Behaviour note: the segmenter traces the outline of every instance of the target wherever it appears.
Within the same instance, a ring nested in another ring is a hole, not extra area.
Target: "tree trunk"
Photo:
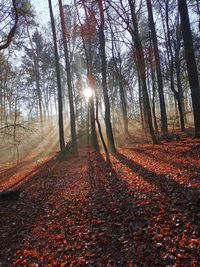
[[[27,32],[30,43],[33,56],[33,63],[35,75],[36,89],[38,98],[39,110],[40,118],[40,122],[44,121],[43,120],[42,103],[42,99],[40,85],[40,79],[39,66],[37,58],[37,56],[35,55],[33,43],[31,37],[28,26],[28,23],[25,17],[26,22]]]
[[[144,111],[144,114],[146,118],[147,116],[149,130],[151,137],[152,141],[154,144],[158,143],[157,137],[156,137],[153,126],[151,110],[150,105],[149,98],[146,81],[145,65],[145,61],[144,56],[142,44],[140,38],[138,27],[138,24],[135,11],[135,4],[132,0],[128,0],[131,11],[132,20],[134,29],[134,34],[133,39],[135,46],[136,51],[137,63],[138,68],[139,78],[141,82],[141,86],[143,95]]]
[[[6,39],[5,43],[0,45],[0,50],[6,49],[10,44],[17,30],[18,23],[19,19],[19,14],[17,5],[17,1],[16,0],[12,0],[12,3],[13,7],[12,12],[13,12],[15,17],[14,20],[14,24],[8,34]]]
[[[171,90],[174,94],[174,98],[175,97],[177,101],[179,114],[180,117],[181,129],[183,126],[183,130],[185,128],[184,123],[184,115],[183,111],[182,102],[181,96],[179,91],[177,92],[175,88],[174,79],[174,69],[175,63],[174,56],[172,48],[171,38],[170,35],[169,18],[169,4],[170,3],[166,2],[166,20],[167,34],[168,52],[168,59],[170,67],[170,82]]]
[[[91,89],[93,92],[93,93],[89,100],[90,119],[91,129],[91,143],[94,149],[97,150],[98,150],[98,143],[96,129],[95,121],[95,117],[94,98],[96,93],[94,88],[95,84],[93,75],[92,58],[93,53],[92,52],[92,46],[91,37],[86,39],[84,37],[84,33],[82,27],[81,28],[81,35],[84,49],[85,53],[87,69],[87,76],[88,84]],[[86,18],[86,21],[89,33],[92,34],[89,17],[88,18],[88,13],[85,2],[83,1],[82,3],[83,5]],[[79,22],[81,25],[81,20],[80,18],[78,9],[76,4],[76,8]]]
[[[177,20],[176,33],[175,50],[175,66],[176,72],[177,86],[178,90],[179,98],[180,103],[177,105],[180,105],[179,111],[180,115],[181,130],[184,131],[185,131],[185,113],[184,98],[183,89],[181,79],[180,61],[180,57],[181,39],[179,17]],[[180,110],[181,107],[181,112]]]
[[[155,100],[156,94],[156,90],[155,75],[153,67],[153,63],[152,50],[151,39],[150,42],[150,51],[149,55],[150,65],[150,69],[152,84],[152,112],[154,124],[154,127],[157,134],[159,134],[158,126],[156,116]],[[162,132],[164,136],[164,132],[162,130]]]
[[[63,151],[65,147],[64,134],[63,115],[62,95],[61,81],[60,74],[59,58],[57,44],[57,39],[56,34],[55,23],[53,13],[51,0],[48,0],[49,6],[49,10],[50,14],[52,31],[53,36],[54,48],[55,62],[57,81],[58,98],[58,102],[59,128],[59,137],[61,153]]]
[[[145,121],[144,114],[143,105],[143,101],[142,92],[140,79],[138,79],[138,83],[139,99],[140,114],[141,120],[141,128],[144,132],[145,128]]]
[[[179,56],[177,53],[175,56],[175,65],[177,81],[178,93],[178,104],[180,117],[181,129],[183,132],[185,129],[185,125],[184,112],[185,114],[184,101],[183,90],[181,81],[180,68]]]
[[[199,33],[200,31],[200,5],[199,0],[196,0],[197,11],[199,18]]]
[[[162,134],[165,136],[169,135],[168,134],[168,129],[167,118],[165,102],[164,96],[163,85],[162,73],[161,68],[159,52],[158,45],[157,37],[153,15],[151,0],[146,0],[147,4],[148,14],[150,30],[151,30],[151,35],[153,43],[154,50],[154,54],[156,65],[157,80],[158,86],[159,102],[160,106],[161,118],[161,126]]]
[[[104,0],[98,0],[98,3],[100,15],[100,19],[99,36],[100,46],[101,62],[102,82],[103,93],[105,106],[105,120],[107,139],[108,145],[108,149],[111,153],[115,153],[116,149],[115,148],[114,138],[113,135],[111,122],[110,117],[110,105],[108,92],[107,83],[107,64],[106,59],[105,44],[104,25],[105,20],[104,17],[103,3],[101,2]]]
[[[121,64],[122,64],[120,52],[118,50],[118,54],[119,66],[118,66],[115,55],[114,50],[116,49],[117,51],[116,45],[114,40],[115,38],[112,27],[110,18],[108,15],[108,19],[111,32],[112,46],[112,55],[113,59],[114,67],[116,74],[116,78],[118,82],[119,86],[120,97],[122,110],[123,119],[124,127],[124,132],[127,137],[129,135],[128,124],[127,106],[125,93],[124,90],[123,81],[122,68]]]
[[[89,102],[90,117],[91,131],[91,143],[94,149],[97,150],[98,150],[98,143],[96,130],[95,123],[95,116],[94,101],[94,97],[95,93],[94,88],[94,84],[91,84],[91,87],[93,91],[93,95],[90,97]],[[90,77],[89,74],[88,76]]]
[[[123,84],[123,78],[121,68],[121,58],[119,53],[118,52],[118,56],[120,63],[119,63],[120,65],[118,69],[117,63],[115,63],[115,67],[117,74],[119,85],[120,97],[122,109],[123,116],[124,128],[125,135],[129,135],[128,127],[128,123],[127,106],[126,100]],[[115,62],[115,59],[114,60]]]
[[[67,41],[67,35],[65,22],[64,13],[63,9],[62,0],[59,0],[59,9],[61,22],[62,32],[62,36],[64,49],[66,73],[67,73],[67,77],[68,93],[69,97],[70,115],[70,121],[71,131],[72,149],[72,153],[75,155],[79,154],[78,153],[77,140],[76,127],[75,114],[74,107],[73,94],[72,85],[71,70],[69,56]]]
[[[178,5],[181,21],[181,26],[183,37],[185,53],[186,63],[187,64],[188,76],[191,92],[192,101],[194,117],[195,131],[195,137],[200,137],[200,88],[199,84],[197,68],[196,64],[194,51],[192,38],[192,34],[190,26],[187,3],[186,0],[178,0]]]
[[[99,120],[99,113],[98,109],[99,105],[98,96],[96,92],[95,96],[96,94],[96,120],[98,128],[99,135],[104,149],[106,156],[107,162],[110,162],[109,154],[104,138],[102,133],[101,126]]]

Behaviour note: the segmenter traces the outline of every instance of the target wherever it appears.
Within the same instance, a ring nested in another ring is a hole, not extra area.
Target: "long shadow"
[[[167,221],[174,230],[176,222],[170,221],[173,215],[176,207],[175,199],[179,196],[173,196],[173,190],[178,187],[178,191],[182,191],[174,181],[168,180],[165,184],[164,180],[168,177],[158,175],[147,170],[130,159],[119,153],[116,155],[117,159],[137,173],[145,180],[153,185],[164,195],[170,200],[169,205],[169,209],[165,210],[165,219],[161,213],[161,208],[165,209],[165,205],[159,202],[159,198],[153,200],[154,192],[145,192],[147,200],[145,204],[141,196],[145,190],[131,187],[115,170],[111,165],[106,163],[103,157],[97,153],[93,157],[88,159],[89,163],[88,172],[91,190],[86,190],[88,195],[85,196],[84,207],[80,202],[78,195],[77,186],[81,187],[87,179],[83,180],[79,179],[81,175],[86,176],[85,163],[79,166],[79,170],[75,169],[69,171],[69,178],[62,180],[65,185],[60,184],[58,197],[51,199],[51,195],[58,192],[56,189],[57,179],[49,177],[52,175],[47,170],[56,163],[53,159],[41,166],[37,173],[21,187],[23,194],[21,199],[17,202],[4,201],[0,202],[0,225],[1,223],[0,234],[1,240],[5,239],[0,245],[0,260],[3,266],[12,266],[12,263],[8,260],[14,256],[10,254],[21,244],[22,250],[27,237],[31,231],[37,224],[38,220],[44,219],[43,223],[47,225],[46,218],[50,221],[51,225],[55,223],[52,217],[55,211],[56,218],[65,231],[65,241],[71,240],[71,250],[66,250],[66,243],[61,243],[59,248],[64,253],[59,255],[51,242],[45,239],[42,245],[47,245],[47,251],[55,250],[54,257],[61,259],[65,254],[70,255],[72,260],[74,256],[82,258],[82,255],[89,255],[88,263],[80,264],[75,266],[111,266],[115,267],[136,266],[165,266],[169,265],[174,266],[174,258],[165,258],[163,253],[168,252],[168,248],[175,249],[177,245],[169,240],[165,241],[164,236],[162,241],[165,242],[163,247],[157,246],[156,236],[163,226],[162,223]],[[75,190],[77,194],[73,194],[65,200],[64,195],[66,189],[72,184],[71,191]],[[76,246],[81,242],[85,242],[83,235],[88,235],[88,242],[76,253]],[[33,242],[32,248],[34,248],[34,242],[41,243],[32,236],[27,242]],[[38,262],[38,266],[46,266],[51,263],[42,261]],[[62,229],[53,229],[55,236]],[[66,218],[70,218],[72,224],[68,225]],[[44,233],[49,234],[50,229],[46,227]],[[52,205],[48,211],[45,210],[46,205]],[[72,266],[72,262],[66,261],[67,266]],[[180,227],[179,231],[183,233],[185,228]],[[91,235],[85,230],[90,228]],[[191,266],[188,263],[179,266]],[[83,213],[87,214],[88,218],[82,215]],[[65,167],[62,172],[67,172]],[[168,181],[169,187],[165,188]],[[48,185],[48,190],[43,189]],[[182,212],[184,207],[179,207]],[[49,216],[42,217],[45,213]],[[57,216],[57,212],[63,213]],[[190,221],[189,215],[186,220]],[[161,217],[160,222],[156,220]],[[27,260],[27,265],[31,262]],[[69,208],[65,209],[69,204]],[[169,234],[168,238],[172,238]],[[76,202],[74,205],[74,198]]]
[[[142,154],[143,154],[143,155],[148,157],[154,160],[163,162],[164,163],[171,165],[177,168],[183,168],[187,170],[190,168],[194,171],[199,172],[200,174],[200,168],[199,168],[195,166],[189,162],[188,162],[184,164],[185,163],[180,163],[174,162],[169,159],[164,159],[164,158],[166,154],[167,153],[162,153],[164,154],[163,157],[158,157],[148,152],[144,149],[140,148],[130,148],[128,149]]]
[[[1,180],[5,179],[14,174],[27,164],[27,161],[23,161],[23,162],[18,163],[12,166],[11,167],[4,170],[0,171],[0,180]]]
[[[196,159],[200,159],[199,154],[200,156],[200,144],[197,144],[195,145],[191,148],[186,151],[182,152],[181,155],[181,156],[186,157],[186,156],[195,158]]]
[[[105,162],[104,158],[100,154],[96,154],[96,157],[94,161],[89,161],[89,168],[88,172],[92,189],[91,195],[89,197],[90,201],[89,205],[91,214],[99,224],[94,224],[92,230],[99,234],[96,241],[95,239],[96,244],[92,251],[94,253],[98,251],[97,258],[95,259],[94,266],[98,266],[98,260],[101,260],[101,266],[108,266],[109,263],[112,266],[127,266],[130,264],[138,264],[138,266],[147,266],[142,264],[147,264],[154,267],[156,262],[160,266],[165,266],[165,263],[161,257],[159,250],[155,248],[155,243],[151,236],[146,229],[151,226],[151,221],[152,217],[159,213],[160,210],[157,205],[152,208],[152,213],[149,213],[148,207],[142,204],[142,201],[134,191],[129,188],[126,182],[120,178],[112,166]]]
[[[170,208],[174,208],[179,210],[187,216],[187,220],[192,224],[198,220],[197,213],[196,211],[199,210],[200,194],[199,190],[191,187],[187,187],[164,175],[159,175],[145,168],[131,159],[120,153],[116,153],[116,158],[123,164],[130,168],[133,172],[138,174],[145,180],[149,183],[163,195],[168,200],[170,204]],[[198,233],[200,236],[200,226],[198,229]],[[195,225],[196,228],[196,222]]]
[[[28,236],[35,222],[44,212],[44,205],[48,201],[48,197],[52,194],[54,189],[53,186],[44,191],[45,185],[52,178],[44,179],[49,174],[47,170],[47,166],[53,166],[55,163],[55,159],[53,158],[46,162],[40,166],[35,174],[29,179],[24,178],[25,182],[20,185],[19,189],[22,194],[18,200],[0,200],[0,226],[1,224],[0,233],[0,261],[3,266],[12,266],[10,261],[13,257],[13,253],[20,244],[24,238]],[[31,174],[29,172],[29,177]]]
[[[27,173],[26,175],[22,175],[20,179],[19,177],[16,182],[11,182],[9,186],[6,187],[3,191],[16,188],[24,184],[36,173],[40,173],[44,170],[47,174],[48,166],[49,165],[50,165],[52,161],[53,158],[54,161],[54,157],[52,157],[52,158],[48,160],[48,162],[45,162],[37,166],[35,163],[35,165],[32,169],[32,167],[30,168],[31,170],[29,172],[26,166],[27,164],[27,167],[29,163],[33,163],[34,159],[30,160],[23,161],[13,166],[8,169],[1,172],[0,173],[0,184],[4,184],[3,183],[8,181],[14,175],[21,171],[24,167],[27,169]]]

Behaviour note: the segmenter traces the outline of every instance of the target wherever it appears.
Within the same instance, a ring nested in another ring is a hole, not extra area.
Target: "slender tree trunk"
[[[161,126],[162,134],[165,136],[169,135],[168,134],[168,129],[167,118],[165,102],[164,96],[163,83],[161,67],[160,60],[158,45],[157,36],[155,28],[154,18],[153,16],[152,5],[151,0],[146,0],[147,4],[148,14],[150,30],[151,30],[151,35],[153,43],[154,50],[154,54],[156,65],[157,80],[158,86],[159,101],[160,105],[161,119]]]
[[[116,49],[117,51],[115,40],[114,42],[115,37],[113,31],[110,18],[108,13],[108,19],[111,32],[112,44],[112,54],[114,66],[116,74],[116,77],[119,84],[119,88],[120,96],[122,111],[124,127],[124,132],[127,137],[129,135],[128,124],[127,105],[126,100],[123,83],[122,66],[121,66],[122,64],[120,52],[118,52],[119,67],[116,61],[116,59],[114,51]]]
[[[96,130],[95,121],[95,112],[94,105],[95,89],[95,83],[93,75],[92,59],[93,61],[92,52],[92,42],[90,37],[87,42],[88,48],[87,50],[85,39],[84,41],[84,36],[82,33],[83,42],[85,50],[86,59],[87,65],[87,75],[89,86],[92,89],[93,93],[91,97],[90,98],[90,114],[91,132],[91,140],[92,146],[96,149],[94,150],[98,150],[98,143]],[[92,35],[92,30],[91,28],[87,10],[84,0],[83,2],[84,10],[85,12],[87,25],[90,35],[91,37]]]
[[[128,123],[127,106],[125,94],[124,90],[123,81],[123,77],[121,71],[121,61],[120,54],[118,58],[120,61],[120,65],[118,68],[114,54],[113,56],[113,60],[116,73],[116,77],[119,85],[119,90],[121,103],[123,118],[124,127],[124,131],[125,135],[129,136]]]
[[[175,55],[175,65],[177,81],[178,93],[178,105],[180,117],[181,129],[183,131],[185,130],[185,126],[184,113],[185,113],[184,102],[183,90],[182,85],[180,72],[180,68],[179,55]]]
[[[153,67],[153,61],[152,52],[151,39],[150,41],[150,52],[149,56],[150,64],[150,68],[152,84],[152,94],[153,92],[152,99],[152,111],[154,123],[155,130],[158,135],[159,133],[158,126],[156,117],[155,100],[156,94],[156,90],[155,75]],[[164,136],[164,131],[163,134]]]
[[[96,130],[95,119],[94,96],[95,97],[94,80],[93,76],[92,57],[92,47],[91,38],[89,38],[85,39],[84,36],[83,28],[81,26],[81,35],[83,43],[85,54],[87,69],[87,77],[89,86],[93,91],[93,93],[89,101],[90,105],[89,106],[90,113],[91,133],[91,143],[94,149],[97,150],[98,150],[98,143]],[[86,21],[89,33],[92,35],[92,31],[90,25],[89,16],[88,18],[88,13],[85,2],[83,1],[82,3],[83,5],[86,18]],[[76,9],[79,22],[81,25],[81,20],[80,18],[78,9],[76,4]]]
[[[106,59],[105,44],[104,25],[105,21],[104,16],[103,3],[102,1],[104,0],[98,0],[98,3],[100,15],[100,19],[99,36],[100,46],[101,62],[102,82],[103,93],[105,106],[105,120],[106,130],[108,145],[108,149],[111,153],[115,153],[116,149],[115,148],[114,138],[113,135],[111,122],[110,117],[110,104],[108,92],[107,83],[107,64]]]
[[[5,71],[5,75],[3,72],[3,77],[5,78],[1,79],[1,109],[2,107],[1,116],[1,123],[3,126],[3,119],[5,124],[6,122],[6,116],[7,118],[6,113],[6,88],[8,80],[8,59],[7,59]]]
[[[32,40],[31,37],[28,26],[28,22],[26,21],[27,32],[29,40],[30,43],[33,56],[33,63],[35,75],[36,89],[38,98],[39,110],[40,118],[40,122],[44,121],[43,120],[42,103],[42,99],[40,85],[40,79],[39,66],[38,62],[37,57],[35,54],[35,53]]]
[[[1,109],[0,113],[1,115],[0,114],[1,118],[0,120],[1,124],[1,128],[3,125],[4,112],[5,112],[3,104],[3,82],[1,78],[0,85],[1,90],[0,93],[0,97],[1,95],[0,102],[1,100],[0,105]]]
[[[87,142],[87,146],[89,150],[90,142],[90,104],[88,101],[87,106],[87,113],[86,128]]]
[[[145,129],[145,120],[144,116],[143,101],[142,92],[140,79],[138,79],[138,83],[139,99],[140,114],[141,118],[141,127],[144,132]]]
[[[180,127],[179,115],[178,110],[179,112],[179,103],[176,98],[175,95],[173,99],[174,99],[173,103],[174,102],[175,118],[175,123],[173,124],[177,127]]]
[[[120,97],[122,109],[123,116],[124,128],[125,135],[129,135],[128,125],[128,121],[127,106],[125,94],[124,89],[123,82],[123,78],[121,68],[121,58],[119,53],[118,52],[118,56],[120,63],[119,67],[118,68],[116,61],[115,63],[115,67],[117,74],[117,76],[119,84]],[[114,60],[115,62],[115,59]]]
[[[154,131],[152,119],[151,109],[150,105],[149,98],[146,81],[145,65],[145,61],[144,56],[142,44],[140,38],[138,27],[138,24],[135,11],[135,4],[132,0],[128,0],[131,11],[131,15],[134,28],[134,33],[133,40],[135,45],[137,61],[139,76],[141,83],[142,90],[143,96],[144,109],[145,117],[147,117],[149,130],[151,137],[152,141],[155,145],[158,141]]]
[[[95,94],[96,96],[96,120],[98,128],[99,135],[104,149],[106,156],[107,162],[110,162],[109,153],[107,148],[106,143],[103,136],[101,126],[99,120],[99,112],[98,108],[99,106],[99,102],[97,93]]]
[[[59,55],[58,54],[57,41],[55,24],[52,6],[51,0],[48,0],[49,6],[49,10],[50,14],[52,31],[53,37],[54,47],[55,63],[57,80],[58,98],[58,102],[59,128],[59,135],[60,147],[61,151],[63,151],[65,147],[64,134],[63,115],[62,94],[61,81],[60,74]]]
[[[12,4],[13,6],[12,11],[15,17],[14,20],[14,24],[8,34],[6,40],[4,44],[1,43],[0,48],[0,50],[6,49],[10,44],[11,43],[16,32],[18,27],[19,17],[19,11],[17,6],[17,2],[19,1],[13,0],[12,0]]]
[[[180,29],[179,16],[177,20],[176,33],[175,50],[175,67],[176,71],[177,85],[179,97],[179,102],[181,103],[177,104],[181,107],[179,108],[180,118],[181,130],[184,131],[185,131],[185,113],[184,98],[183,89],[181,79],[180,61],[180,57],[181,39],[181,34]]]
[[[65,59],[66,69],[67,77],[68,93],[69,97],[70,115],[71,136],[72,144],[72,153],[75,155],[79,154],[78,153],[77,141],[76,126],[75,116],[74,105],[73,96],[72,83],[71,72],[69,56],[67,41],[67,35],[65,22],[64,13],[63,9],[62,0],[58,0],[59,2],[59,7],[61,23],[62,31],[63,42]]]
[[[197,12],[199,16],[199,33],[200,31],[200,4],[199,0],[196,0]]]
[[[199,84],[197,68],[196,64],[194,51],[192,38],[192,34],[190,26],[187,3],[186,0],[178,0],[178,5],[181,21],[181,26],[183,37],[185,53],[186,62],[187,66],[189,82],[191,91],[193,110],[194,115],[195,133],[195,137],[200,137],[200,88]]]
[[[92,81],[89,81],[89,85],[93,91],[93,95],[90,97],[89,102],[90,117],[91,131],[91,143],[94,149],[97,150],[98,150],[98,143],[96,130],[95,123],[95,116],[94,101],[94,97],[95,93],[94,89],[94,85]],[[88,76],[89,80],[94,78],[91,77],[91,79],[89,74]]]
[[[181,96],[179,91],[176,91],[174,81],[174,73],[175,61],[173,52],[172,47],[171,39],[170,34],[169,17],[169,4],[170,3],[166,2],[166,20],[167,34],[168,52],[168,57],[170,68],[170,83],[171,89],[174,94],[175,97],[177,101],[179,113],[181,125],[182,128],[184,125],[184,116],[183,112],[182,101]]]

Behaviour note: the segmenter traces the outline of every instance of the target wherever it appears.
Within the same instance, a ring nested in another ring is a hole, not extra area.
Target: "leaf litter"
[[[103,154],[92,151],[83,151],[78,159],[59,162],[53,158],[45,161],[44,166],[33,171],[27,180],[27,173],[22,170],[14,175],[20,179],[19,187],[22,192],[21,197],[16,201],[0,200],[0,226],[0,266],[125,266],[199,266],[200,258],[200,227],[199,223],[200,215],[200,166],[200,148],[198,140],[185,139],[169,143],[165,142],[160,145],[145,145],[140,144],[119,149],[115,156],[111,156],[111,164],[107,164]],[[6,183],[5,178],[0,180],[0,185],[3,189]],[[16,182],[9,176],[9,187]]]

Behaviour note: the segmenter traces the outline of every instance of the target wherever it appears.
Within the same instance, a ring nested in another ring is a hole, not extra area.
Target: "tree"
[[[12,5],[9,4],[11,3],[6,3],[6,1],[1,1],[0,6],[0,22],[3,26],[1,29],[0,36],[2,40],[0,42],[0,50],[2,50],[8,48],[12,42],[14,37],[17,34],[19,37],[21,33],[20,30],[24,28],[25,21],[28,17],[29,19],[29,23],[35,23],[34,20],[34,14],[30,0],[22,0],[18,1],[16,0],[12,0]]]
[[[157,79],[159,98],[160,105],[161,119],[161,129],[164,136],[168,135],[168,131],[167,118],[165,102],[164,96],[163,85],[162,72],[161,68],[159,52],[158,45],[157,37],[154,20],[151,0],[146,0],[148,13],[149,22],[149,26],[151,31],[151,36],[153,44],[155,61],[156,63],[156,69]]]
[[[194,115],[195,133],[195,137],[200,137],[200,89],[198,75],[193,45],[193,41],[192,34],[190,26],[190,22],[188,13],[188,9],[186,0],[178,0],[178,7],[180,15],[181,21],[181,26],[184,44],[186,62],[187,66],[188,76],[191,92],[193,111]]]
[[[54,46],[54,50],[55,62],[57,81],[58,98],[58,102],[59,120],[59,136],[60,146],[61,152],[64,151],[65,146],[64,135],[63,115],[63,111],[62,96],[61,80],[60,75],[59,54],[58,56],[57,40],[56,31],[54,18],[51,0],[48,0],[51,23],[53,38]]]
[[[146,77],[145,66],[145,62],[143,49],[141,41],[139,32],[138,25],[135,8],[135,4],[132,0],[128,0],[131,12],[131,16],[134,29],[133,40],[135,45],[136,55],[139,78],[141,82],[142,92],[143,96],[144,112],[146,119],[147,117],[149,130],[153,143],[158,143],[158,141],[154,131],[152,120],[151,110],[147,88]]]
[[[130,10],[130,18],[129,15],[128,10],[126,10],[124,5],[123,4],[121,0],[120,3],[120,8],[118,5],[116,6],[109,0],[110,1],[106,0],[109,4],[116,12],[126,26],[125,27],[129,32],[132,38],[133,43],[132,46],[132,51],[134,55],[135,59],[135,63],[138,74],[139,83],[142,90],[142,99],[143,103],[144,119],[146,120],[150,135],[153,143],[157,143],[158,141],[154,131],[152,119],[151,109],[148,92],[147,88],[146,77],[146,70],[144,54],[143,48],[140,35],[139,30],[136,12],[135,7],[135,1],[130,0],[128,1],[128,5]],[[123,13],[121,12],[119,11],[123,11]]]
[[[35,77],[36,87],[38,99],[39,107],[40,118],[40,122],[44,121],[43,120],[42,104],[42,100],[40,84],[40,78],[39,61],[39,57],[44,47],[43,41],[41,36],[38,31],[38,30],[35,31],[32,37],[32,39],[29,30],[28,26],[27,24],[27,29],[28,37],[30,42],[31,48],[31,56],[33,60],[33,64]],[[37,46],[34,48],[33,42]]]
[[[172,10],[173,5],[171,3],[171,7],[170,5],[170,1],[168,0],[166,0],[165,3],[165,9],[166,21],[166,25],[167,33],[166,31],[167,48],[167,52],[169,67],[170,84],[170,88],[173,93],[178,105],[179,114],[180,116],[181,128],[184,132],[185,127],[183,109],[183,98],[180,86],[178,86],[178,92],[175,88],[175,81],[174,77],[175,77],[174,73],[175,69],[175,59],[173,47],[173,39],[172,32],[174,32],[173,29],[170,28],[170,6]]]
[[[45,34],[37,29],[32,33],[27,28],[28,34],[28,42],[24,42],[23,46],[24,50],[24,54],[22,57],[22,63],[20,68],[23,73],[23,81],[25,93],[26,94],[29,92],[28,110],[29,108],[32,114],[32,111],[36,110],[36,114],[40,121],[40,122],[45,122],[46,116],[50,117],[50,112],[52,112],[53,106],[57,100],[55,96],[56,95],[55,88],[56,73],[54,65],[55,60],[54,57],[54,48],[52,42],[46,38],[45,39]],[[44,125],[44,123],[41,123],[41,126]]]
[[[67,35],[65,22],[64,13],[63,9],[62,0],[59,0],[59,7],[61,24],[62,32],[62,37],[64,49],[65,62],[65,66],[67,75],[68,95],[69,95],[70,115],[71,134],[72,146],[72,153],[75,155],[79,154],[78,153],[77,143],[76,126],[75,116],[74,105],[73,96],[72,85],[72,81],[70,64],[68,48],[67,41]]]
[[[89,105],[90,121],[91,135],[90,133],[91,139],[91,143],[94,149],[98,151],[98,143],[96,130],[95,119],[95,112],[94,99],[96,95],[95,85],[94,70],[94,59],[97,53],[96,52],[96,38],[97,33],[96,26],[96,20],[95,16],[94,11],[91,6],[86,6],[86,4],[83,0],[79,2],[82,3],[85,15],[85,19],[83,23],[81,23],[80,14],[77,4],[76,5],[76,10],[78,17],[78,18],[80,25],[80,33],[82,41],[85,58],[87,71],[87,82],[88,86],[92,91],[92,95],[90,96],[88,105]]]
[[[111,45],[112,57],[112,61],[111,68],[113,67],[112,71],[119,86],[119,92],[121,104],[123,118],[124,128],[124,132],[126,136],[129,136],[128,124],[128,120],[127,103],[125,92],[124,83],[123,84],[124,78],[122,72],[122,57],[120,52],[120,48],[118,47],[117,46],[115,39],[115,35],[112,26],[110,15],[107,8],[107,12],[109,25],[111,32]],[[117,56],[116,54],[117,52]]]
[[[176,77],[178,93],[178,105],[180,116],[181,130],[184,131],[185,129],[185,121],[186,117],[185,114],[184,95],[181,76],[181,65],[180,63],[181,59],[180,57],[181,47],[182,49],[181,44],[182,39],[180,27],[179,18],[177,18],[176,33],[176,37],[174,41],[174,46],[175,54],[174,58],[175,62]]]
[[[14,24],[10,30],[7,36],[7,39],[4,44],[0,45],[0,50],[2,50],[8,47],[12,41],[13,38],[16,32],[18,24],[19,17],[17,5],[16,0],[12,0],[12,3],[15,16],[14,20]]]
[[[107,80],[107,64],[106,60],[105,41],[105,37],[104,30],[105,22],[103,4],[103,0],[98,0],[98,4],[100,17],[99,36],[100,48],[101,64],[102,80],[102,84],[104,100],[105,108],[105,120],[107,139],[108,145],[108,149],[111,153],[115,153],[116,150],[114,140],[112,128],[110,116],[110,105],[108,93]]]

